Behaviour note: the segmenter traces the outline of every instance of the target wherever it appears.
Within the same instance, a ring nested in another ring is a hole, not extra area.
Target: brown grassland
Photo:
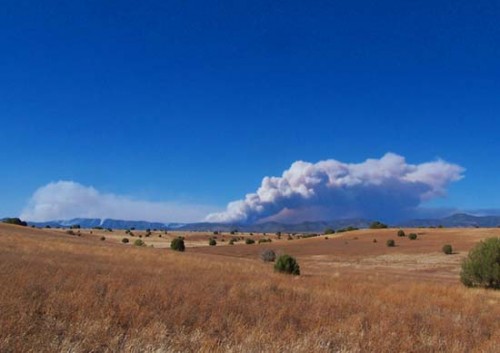
[[[497,352],[500,345],[500,292],[466,288],[459,283],[460,261],[474,244],[489,236],[500,236],[500,229],[417,229],[405,231],[419,233],[417,241],[396,237],[396,230],[363,230],[325,237],[289,240],[271,235],[272,243],[246,245],[242,242],[229,246],[230,235],[218,235],[218,246],[207,247],[208,234],[186,233],[187,251],[181,254],[165,248],[176,234],[154,234],[142,238],[150,247],[131,246],[139,231],[127,246],[119,242],[125,235],[123,231],[112,232],[81,230],[81,236],[70,236],[59,230],[43,230],[0,224],[0,352],[218,352]],[[300,263],[302,275],[297,277],[274,273],[272,265],[259,260],[259,252],[268,248],[295,256]],[[456,254],[444,255],[440,248],[447,243],[452,244]],[[384,244],[389,237],[396,241],[396,247],[390,249]],[[104,234],[106,241],[98,240]]]

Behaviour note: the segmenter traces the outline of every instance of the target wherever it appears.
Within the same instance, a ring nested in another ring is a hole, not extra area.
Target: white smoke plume
[[[32,196],[27,206],[20,216],[23,220],[36,221],[65,220],[75,218],[106,218],[128,220],[161,221],[191,222],[201,220],[209,212],[213,212],[217,208],[201,205],[194,205],[172,202],[156,202],[137,200],[124,196],[107,193],[102,193],[92,187],[85,186],[72,181],[60,181],[51,183],[39,188]]]
[[[464,170],[461,166],[440,160],[415,165],[406,163],[405,158],[393,153],[388,153],[379,159],[368,159],[360,164],[344,163],[333,159],[312,163],[301,161],[294,162],[288,170],[284,171],[281,177],[265,177],[257,191],[246,195],[245,199],[232,202],[228,204],[226,211],[207,215],[206,220],[211,222],[248,223],[270,220],[295,222],[307,220],[326,220],[356,217],[361,217],[394,220],[413,215],[421,203],[444,195],[449,184],[462,178]]]

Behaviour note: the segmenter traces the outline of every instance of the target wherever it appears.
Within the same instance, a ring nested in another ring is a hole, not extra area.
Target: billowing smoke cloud
[[[216,209],[208,206],[163,202],[154,202],[135,200],[125,196],[101,193],[93,187],[88,187],[72,181],[58,181],[46,185],[40,188],[33,194],[29,203],[20,216],[22,219],[34,221],[65,220],[75,218],[107,218],[129,220],[162,221],[191,222],[201,220],[208,212],[212,212]]]
[[[344,163],[334,160],[325,160],[314,164],[302,161],[297,161],[279,177],[265,177],[257,192],[246,195],[245,199],[232,202],[228,204],[225,212],[209,214],[205,220],[213,222],[242,222],[249,223],[268,220],[295,222],[307,220],[326,220],[355,217],[378,218],[387,220],[399,219],[413,215],[421,203],[444,195],[449,184],[462,178],[463,167],[440,160],[416,165],[406,163],[404,157],[392,153],[388,153],[380,159],[370,159],[358,164]]]

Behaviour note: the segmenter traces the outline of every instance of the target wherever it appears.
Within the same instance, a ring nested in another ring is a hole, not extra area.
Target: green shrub
[[[76,235],[74,231],[72,230],[68,230],[67,229],[66,234],[71,235]]]
[[[389,247],[394,247],[395,245],[395,241],[392,239],[390,239],[386,241],[386,245]]]
[[[480,287],[496,289],[500,289],[500,237],[493,237],[480,242],[469,252],[468,256],[463,262],[460,277],[463,284],[469,287]]]
[[[251,245],[249,244],[253,244],[256,242],[252,239],[248,238],[246,239],[245,240],[245,244]]]
[[[408,236],[409,239],[412,240],[416,240],[417,238],[417,234],[415,233],[410,233]]]
[[[134,246],[145,246],[144,240],[143,242],[141,239],[136,239],[134,242]]]
[[[406,236],[405,232],[401,229],[399,231],[398,229],[397,236],[400,237],[404,237]]]
[[[260,254],[260,258],[265,262],[274,262],[276,258],[276,254],[273,250],[269,249],[266,249]]]
[[[212,238],[210,238],[208,244],[211,246],[216,246],[217,244],[216,240]]]
[[[443,244],[442,251],[443,253],[449,255],[453,253],[453,249],[451,245],[449,244],[445,244],[444,246]]]
[[[181,251],[181,252],[185,251],[185,249],[184,238],[180,237],[179,237],[172,240],[170,246],[171,249],[177,251]]]
[[[101,241],[105,241],[107,239],[103,236],[101,236],[100,239]]]
[[[286,254],[284,254],[279,257],[276,261],[274,267],[275,270],[279,272],[284,273],[295,275],[300,275],[300,267],[298,263],[295,258]]]
[[[270,239],[262,238],[258,240],[258,244],[270,242],[272,242],[272,240]]]
[[[127,238],[122,238],[121,242],[125,244],[129,243],[129,239]]]

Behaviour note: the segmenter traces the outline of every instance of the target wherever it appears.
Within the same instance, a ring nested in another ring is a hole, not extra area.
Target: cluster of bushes
[[[371,229],[384,229],[389,227],[387,225],[383,223],[378,221],[375,221],[371,223],[369,227]]]
[[[16,225],[22,226],[26,226],[28,225],[27,222],[23,221],[19,218],[6,218],[1,221],[4,223]]]
[[[316,233],[311,233],[309,234],[302,234],[297,236],[297,238],[308,238],[317,237],[320,235]],[[328,234],[332,234],[334,233],[330,233]]]
[[[335,230],[331,228],[326,228],[324,231],[324,235],[334,234],[335,232]]]
[[[347,227],[338,229],[336,232],[337,233],[339,233],[351,231],[359,230],[359,228],[351,226],[349,226]]]
[[[300,275],[300,267],[298,263],[295,258],[289,255],[285,254],[281,255],[278,257],[274,250],[270,249],[266,249],[260,253],[260,257],[262,261],[267,262],[274,262],[274,268],[277,272],[295,275]]]
[[[272,240],[268,238],[262,238],[258,240],[258,244],[272,242]]]
[[[406,235],[404,231],[405,230],[400,229],[399,231],[398,229],[397,236],[400,237],[405,237]],[[409,239],[412,240],[416,240],[417,238],[417,234],[415,233],[410,233],[408,236]]]

